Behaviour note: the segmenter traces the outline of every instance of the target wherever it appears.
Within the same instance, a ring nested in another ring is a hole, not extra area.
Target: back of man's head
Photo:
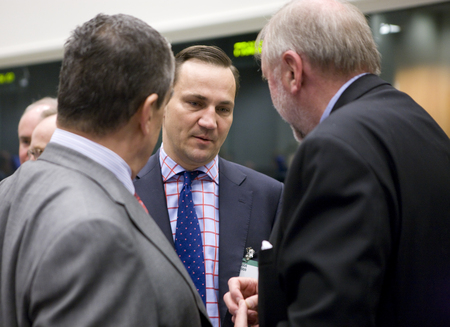
[[[367,72],[376,74],[380,74],[380,56],[373,38],[370,28],[364,15],[353,5],[344,0],[293,0],[287,4],[275,14],[259,34],[256,45],[263,41],[263,60],[270,66],[276,63],[285,51],[292,50],[307,57],[311,64],[323,71],[343,75],[353,75],[357,73]]]
[[[174,84],[176,84],[179,70],[183,63],[189,60],[198,60],[210,64],[217,66],[228,68],[232,71],[235,80],[236,86],[236,95],[238,92],[240,84],[239,79],[239,73],[236,67],[233,65],[231,60],[226,54],[223,50],[218,47],[214,46],[199,45],[195,45],[184,49],[178,53],[175,57],[176,66]]]
[[[120,14],[111,16],[101,14],[75,29],[66,43],[64,57],[60,74],[60,80],[58,96],[58,125],[63,128],[75,130],[95,136],[104,136],[116,130],[127,123],[150,94],[156,93],[158,97],[157,104],[161,106],[167,93],[172,86],[174,71],[174,60],[170,45],[159,33],[143,21],[131,16]]]

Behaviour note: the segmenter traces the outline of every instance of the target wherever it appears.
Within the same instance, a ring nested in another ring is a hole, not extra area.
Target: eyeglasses
[[[33,161],[33,160],[37,160],[41,154],[42,154],[44,150],[42,149],[37,148],[35,149],[29,149],[27,152],[28,158]]]

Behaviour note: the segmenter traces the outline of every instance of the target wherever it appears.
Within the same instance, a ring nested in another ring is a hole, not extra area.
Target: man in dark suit
[[[174,243],[177,223],[179,195],[183,188],[184,177],[180,173],[197,170],[202,172],[192,183],[193,200],[202,236],[206,282],[206,306],[213,325],[218,326],[225,316],[226,307],[223,301],[223,294],[228,290],[227,283],[230,277],[239,276],[244,256],[255,251],[253,261],[256,261],[262,240],[269,236],[276,216],[282,191],[282,183],[262,174],[219,157],[218,153],[228,134],[233,118],[234,99],[239,85],[238,73],[226,54],[220,48],[207,46],[193,46],[181,51],[176,57],[176,68],[173,94],[165,110],[163,125],[162,145],[158,152],[150,158],[146,166],[139,172],[135,181],[136,190],[152,216],[170,242]]]
[[[273,103],[282,117],[290,123],[297,138],[303,140],[292,163],[287,177],[281,214],[265,250],[261,251],[259,269],[259,323],[264,326],[450,326],[450,200],[450,142],[448,137],[426,111],[405,94],[400,92],[378,77],[380,62],[378,52],[365,18],[352,4],[336,0],[301,0],[288,3],[274,16],[258,37],[264,41],[261,57],[262,70],[269,83]],[[247,308],[253,309],[258,300],[256,279],[232,279],[226,301],[230,311],[235,314],[236,326],[245,326],[247,322]]]
[[[160,34],[141,20],[125,15],[99,15],[75,30],[66,44],[59,83],[57,128],[44,152],[37,161],[24,163],[15,174],[0,184],[0,240],[1,262],[0,289],[0,326],[211,326],[204,306],[188,274],[162,233],[135,197],[132,180],[147,162],[160,132],[164,107],[170,95],[174,70],[174,59],[169,45]]]

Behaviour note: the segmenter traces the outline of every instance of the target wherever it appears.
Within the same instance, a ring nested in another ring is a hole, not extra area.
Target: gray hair
[[[381,58],[366,18],[355,6],[344,0],[293,0],[280,9],[271,19],[259,34],[256,42],[257,46],[263,40],[263,56],[268,65],[272,66],[281,56],[285,51],[292,50],[299,54],[307,57],[311,64],[325,72],[329,71],[344,75],[350,75],[357,73],[367,72],[379,75]]]

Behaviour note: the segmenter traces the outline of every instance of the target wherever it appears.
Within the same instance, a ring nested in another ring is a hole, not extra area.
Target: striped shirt
[[[218,275],[219,269],[219,179],[218,155],[210,163],[197,169],[202,172],[192,183],[191,187],[194,205],[198,219],[202,235],[205,264],[206,286],[206,309],[214,327],[220,327],[219,309],[218,305],[219,283]],[[168,211],[173,238],[175,241],[179,195],[183,187],[184,177],[178,174],[185,171],[185,169],[172,160],[165,152],[161,145],[160,154],[160,160],[161,172],[163,179]]]

